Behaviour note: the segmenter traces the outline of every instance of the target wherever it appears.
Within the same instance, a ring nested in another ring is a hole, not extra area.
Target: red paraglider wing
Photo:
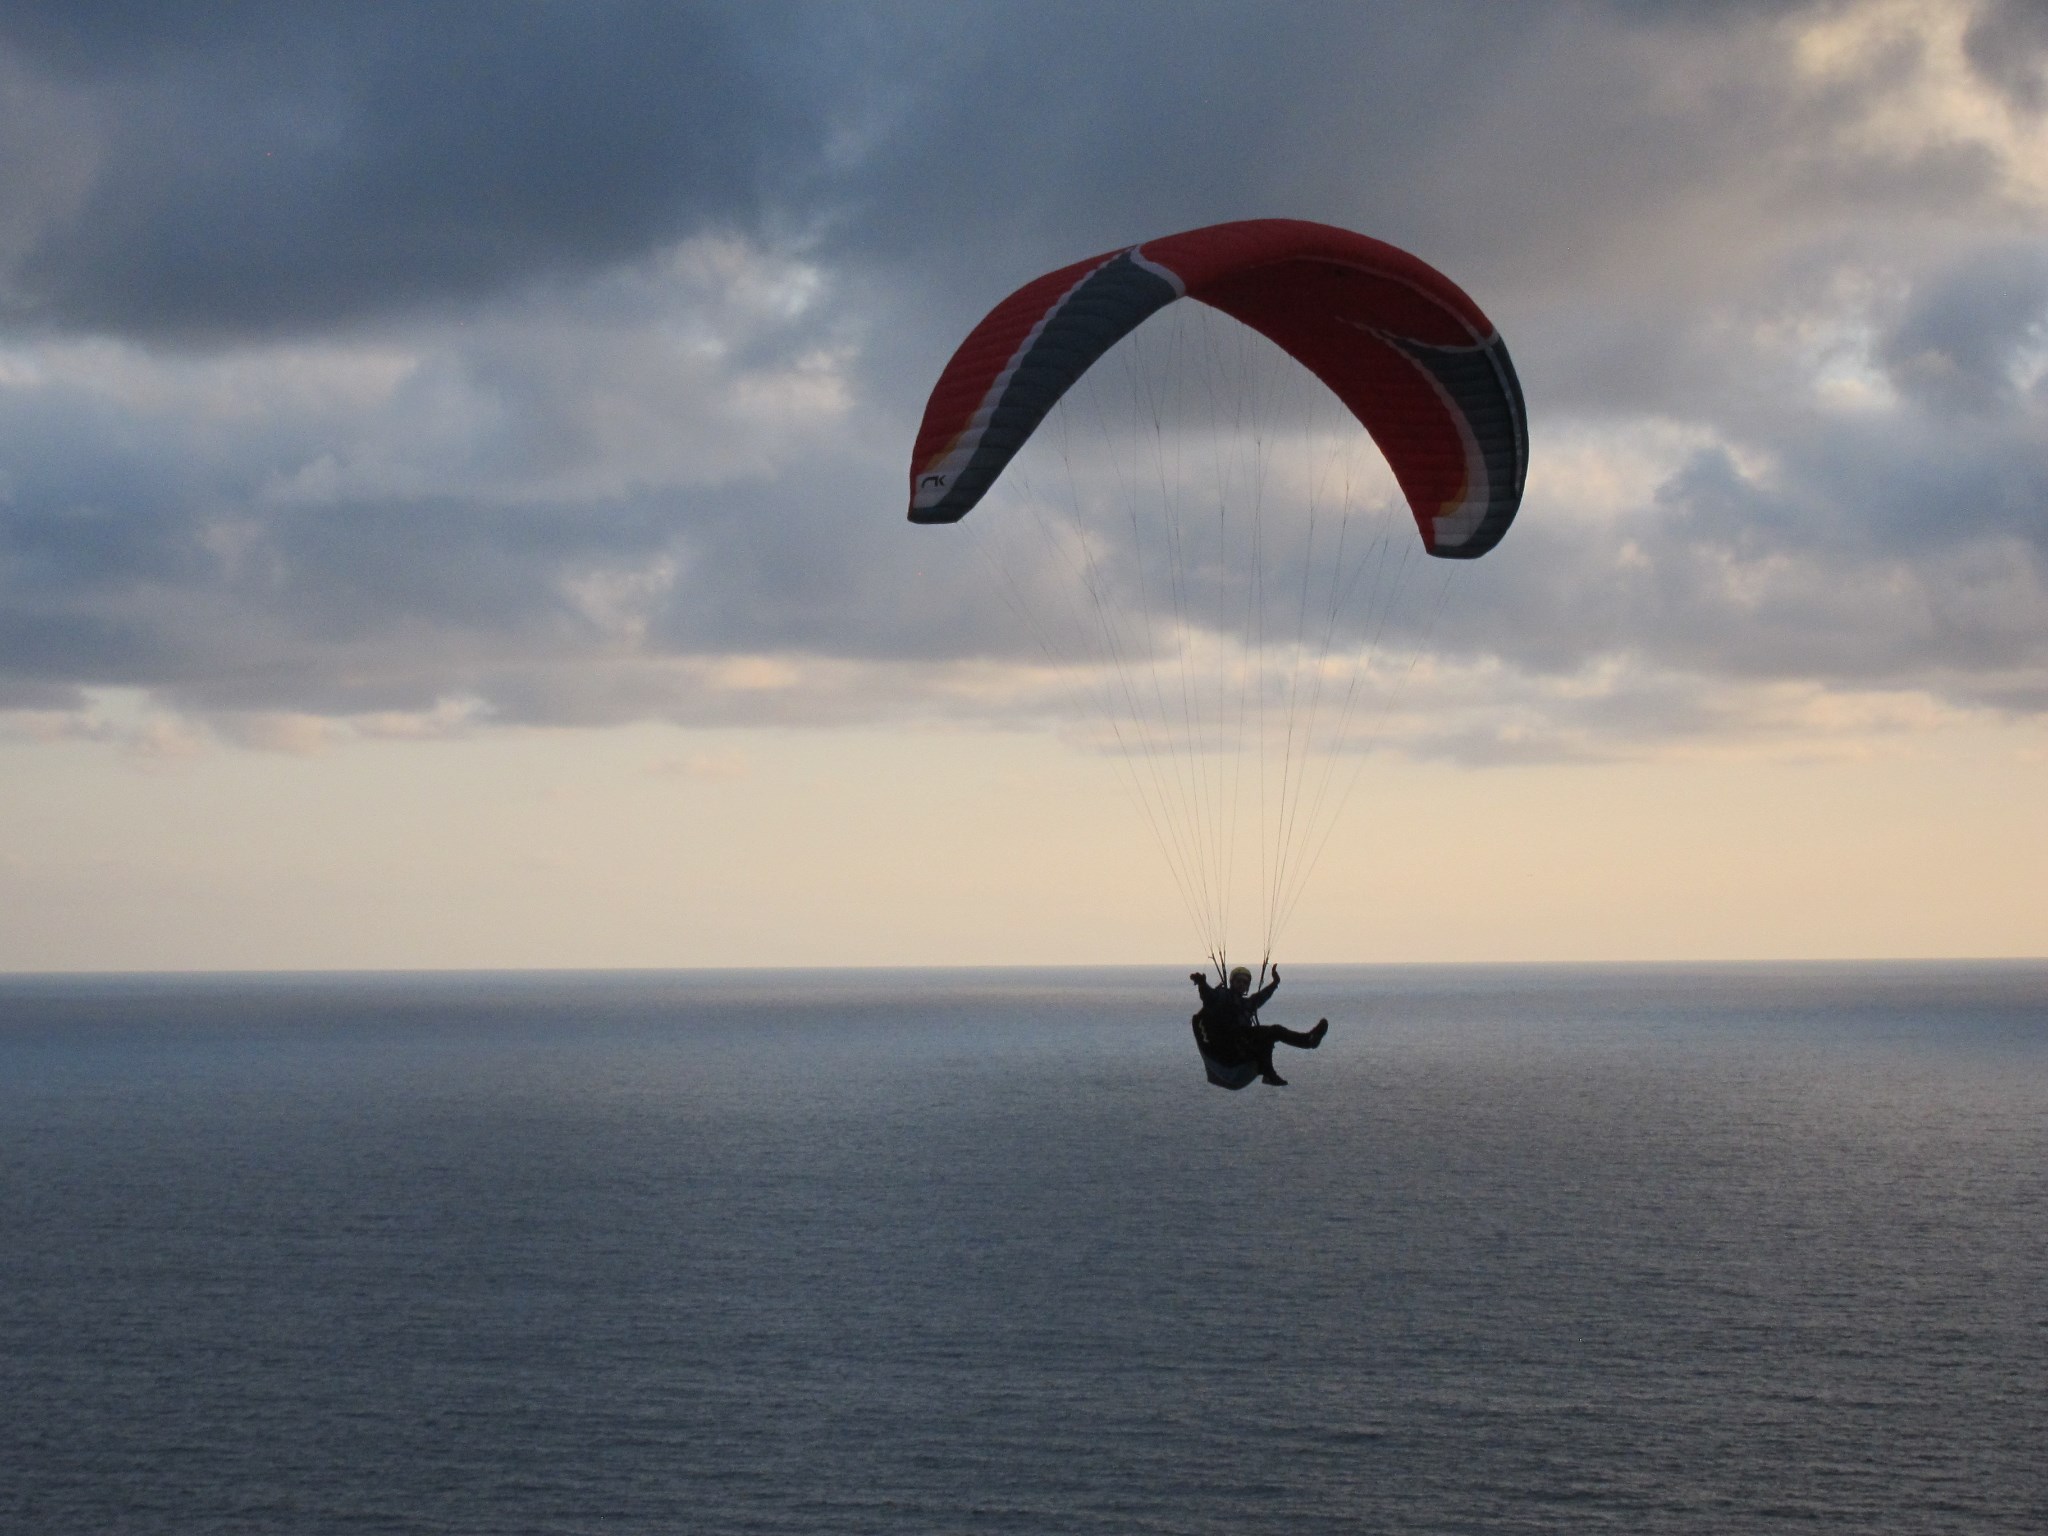
[[[1062,395],[1109,348],[1162,306],[1184,296],[1209,304],[1267,336],[1321,379],[1373,436],[1404,490],[1429,553],[1448,558],[1475,558],[1499,543],[1519,507],[1527,463],[1526,419],[1520,390],[1504,344],[1479,308],[1442,273],[1393,246],[1329,226],[1290,220],[1253,220],[1207,227],[1092,258],[1038,278],[997,305],[961,344],[932,392],[912,455],[910,519],[921,523],[956,522],[977,503]]]

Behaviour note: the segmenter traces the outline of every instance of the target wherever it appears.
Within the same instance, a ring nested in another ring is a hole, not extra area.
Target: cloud
[[[85,194],[51,200],[11,274],[17,314],[66,329],[213,342],[306,332],[377,316],[452,309],[528,280],[586,272],[696,232],[754,225],[824,151],[833,126],[818,110],[809,73],[828,58],[836,25],[829,7],[513,3],[484,14],[421,4],[166,7],[86,3],[11,6],[0,28],[12,65],[87,129],[95,170]],[[76,150],[47,141],[28,145],[53,179]]]
[[[1963,42],[1970,64],[2020,109],[2037,114],[2048,109],[2048,13],[2030,0],[1987,0],[1972,16]]]
[[[2013,402],[2024,393],[2021,369],[2031,372],[2048,343],[2048,245],[2030,244],[1985,248],[1919,286],[1882,344],[1879,359],[1898,390],[1938,414],[1961,413],[1981,415]]]
[[[1075,591],[1057,547],[1009,548],[994,582],[979,525],[954,536],[901,523],[901,461],[930,381],[959,335],[1010,286],[1086,252],[1222,218],[1288,213],[1360,227],[1435,259],[1482,299],[1514,347],[1536,423],[1529,503],[1507,545],[1461,578],[1440,628],[1420,609],[1388,619],[1388,642],[1427,650],[1473,689],[1458,725],[1403,738],[1497,757],[1484,699],[1527,753],[1741,735],[1771,689],[2035,712],[2047,695],[2048,149],[2034,8],[1889,1],[1868,5],[1170,5],[601,6],[10,6],[0,34],[0,709],[89,711],[85,690],[137,688],[232,743],[294,750],[328,740],[318,720],[367,736],[483,729],[493,723],[1041,721],[1062,708],[1024,616]],[[1096,530],[1102,576],[1157,645],[1168,607],[1115,523]],[[1361,470],[1361,506],[1384,513],[1388,489]]]

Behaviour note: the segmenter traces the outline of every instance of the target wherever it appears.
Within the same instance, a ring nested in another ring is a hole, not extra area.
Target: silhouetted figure
[[[1269,1086],[1287,1085],[1274,1069],[1272,1053],[1276,1042],[1304,1049],[1318,1048],[1328,1029],[1328,1018],[1320,1019],[1313,1029],[1303,1032],[1257,1022],[1259,1010],[1273,997],[1281,981],[1276,965],[1270,983],[1255,994],[1250,992],[1252,977],[1248,969],[1239,965],[1231,970],[1226,988],[1212,987],[1201,971],[1189,975],[1201,996],[1202,1006],[1191,1022],[1212,1083],[1235,1089],[1248,1085],[1254,1073]]]

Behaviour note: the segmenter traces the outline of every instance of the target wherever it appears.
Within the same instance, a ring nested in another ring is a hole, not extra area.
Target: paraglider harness
[[[1209,1083],[1229,1090],[1241,1090],[1260,1078],[1262,1071],[1249,1029],[1258,1022],[1257,1010],[1242,1007],[1243,1000],[1228,988],[1228,970],[1218,961],[1221,983],[1190,1020]],[[1258,979],[1263,983],[1267,963],[1262,962]]]

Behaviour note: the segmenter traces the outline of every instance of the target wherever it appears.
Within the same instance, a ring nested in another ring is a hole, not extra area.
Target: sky
[[[1230,218],[1312,218],[1389,240],[1451,273],[1501,328],[1529,399],[1532,462],[1519,522],[1407,646],[1412,676],[1276,952],[1306,961],[1679,960],[2048,955],[2048,8],[2018,0],[1209,3],[325,3],[15,1],[0,12],[0,970],[1169,963],[1200,957],[1157,847],[1102,744],[1057,700],[980,563],[902,516],[908,453],[931,381],[980,314],[1028,278],[1099,251]]]

